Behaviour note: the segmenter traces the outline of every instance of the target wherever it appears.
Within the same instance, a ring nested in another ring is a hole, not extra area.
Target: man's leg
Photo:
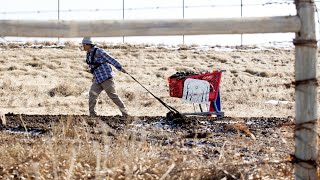
[[[121,99],[118,95],[115,88],[115,84],[113,80],[113,78],[112,78],[105,81],[101,84],[103,88],[106,92],[110,99],[117,105],[123,116],[127,117],[129,115],[126,107]]]
[[[103,89],[101,85],[99,84],[97,84],[93,82],[90,88],[89,95],[89,112],[90,116],[96,116],[95,108],[97,100],[97,98],[102,91]]]

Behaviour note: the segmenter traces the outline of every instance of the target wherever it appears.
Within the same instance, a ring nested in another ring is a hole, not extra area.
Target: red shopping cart
[[[217,70],[219,71],[214,71],[210,73],[197,74],[189,72],[178,72],[172,75],[168,78],[169,86],[169,92],[171,97],[175,97],[184,99],[186,101],[191,102],[195,104],[198,103],[200,108],[201,112],[185,113],[181,113],[184,115],[197,115],[210,116],[213,114],[223,118],[224,114],[221,110],[221,106],[220,91],[219,87],[222,75],[223,70]],[[206,104],[209,106],[208,111],[204,112],[202,108],[201,104]]]

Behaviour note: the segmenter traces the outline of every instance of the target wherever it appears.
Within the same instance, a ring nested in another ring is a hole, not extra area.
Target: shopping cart
[[[180,98],[187,102],[190,102],[194,104],[199,104],[200,112],[184,113],[180,114],[187,115],[193,115],[210,116],[213,114],[219,117],[223,117],[224,113],[221,110],[221,106],[220,91],[219,87],[221,79],[222,73],[225,70],[219,70],[208,73],[198,74],[188,72],[178,72],[172,75],[168,79],[170,96]],[[203,103],[207,107],[207,111],[204,111],[202,107]]]

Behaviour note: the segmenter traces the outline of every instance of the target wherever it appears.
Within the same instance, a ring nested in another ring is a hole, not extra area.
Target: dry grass
[[[63,97],[72,96],[79,96],[83,92],[84,88],[77,85],[64,83],[65,84],[60,84],[56,87],[55,87],[48,92],[48,94],[51,96],[49,97],[60,96],[65,96]]]
[[[164,46],[146,45],[135,45],[125,44],[115,45],[104,43],[103,45],[108,52],[120,61],[129,73],[137,79],[152,92],[180,111],[190,112],[194,110],[192,105],[184,103],[178,99],[169,97],[167,78],[178,71],[210,71],[214,69],[222,69],[227,71],[223,75],[221,85],[221,91],[223,108],[226,114],[232,116],[293,116],[294,87],[289,88],[280,85],[289,83],[294,79],[293,75],[294,63],[292,50],[284,50],[272,49],[260,51],[253,51],[249,48],[240,48],[234,51],[215,51],[215,49],[201,50],[202,47],[181,45],[173,48],[168,48]],[[10,107],[3,105],[1,111],[6,112],[37,114],[64,114],[71,113],[87,114],[87,96],[92,76],[89,72],[84,61],[85,53],[80,48],[80,44],[67,42],[63,48],[20,48],[13,49],[9,48],[0,50],[0,73],[3,77],[0,81],[1,102],[12,102]],[[127,75],[115,70],[117,86],[117,90],[133,115],[166,115],[167,110]],[[98,101],[97,112],[102,115],[115,115],[120,113],[106,95],[102,93]],[[290,104],[276,106],[264,103],[270,100],[279,100],[288,101]],[[30,100],[28,93],[32,96],[37,93],[38,96]],[[36,42],[36,45],[47,44],[44,42]],[[42,108],[35,108],[40,104]]]
[[[196,148],[179,148],[183,141],[177,141],[171,146],[166,146],[148,141],[146,137],[155,133],[169,140],[178,135],[151,131],[142,131],[136,134],[127,129],[111,137],[115,132],[101,121],[94,129],[83,120],[70,117],[52,125],[52,133],[48,136],[28,136],[21,134],[0,133],[1,140],[0,151],[0,174],[2,179],[14,179],[22,176],[28,179],[99,179],[103,177],[107,179],[210,179],[214,177],[218,179],[247,179],[272,178],[268,172],[274,172],[273,179],[279,174],[286,179],[290,178],[292,171],[282,164],[273,167],[263,163],[258,166],[248,165],[241,165],[241,154],[230,148],[230,142],[236,141],[243,142],[239,146],[250,147],[255,140],[254,133],[241,123],[228,127],[238,132],[243,132],[250,137],[244,140],[242,136],[225,142],[223,146],[218,148],[219,156],[217,161],[207,161],[205,155]],[[222,81],[220,86],[223,110],[227,116],[248,117],[256,116],[279,117],[294,116],[294,88],[283,85],[291,82],[294,78],[294,51],[272,48],[261,51],[254,51],[250,48],[240,47],[234,51],[216,51],[214,47],[208,50],[202,50],[196,46],[184,46],[168,49],[164,46],[144,45],[131,45],[127,44],[113,45],[105,43],[101,44],[107,51],[121,62],[127,71],[152,92],[169,104],[182,112],[194,112],[194,107],[190,104],[183,103],[180,99],[169,97],[167,78],[178,71],[210,71],[216,69],[227,70],[223,74]],[[88,114],[88,93],[92,76],[88,71],[84,61],[85,52],[81,51],[79,44],[67,42],[63,48],[50,48],[35,46],[33,42],[23,45],[11,44],[0,47],[0,102],[0,111],[4,113],[12,112],[18,114]],[[168,110],[159,103],[138,84],[125,74],[115,70],[118,93],[128,107],[131,114],[135,116],[164,116]],[[98,99],[97,112],[101,115],[116,115],[121,113],[103,92]],[[267,104],[268,100],[279,100],[289,102],[286,104]],[[227,164],[236,159],[238,164]],[[208,150],[211,155],[217,152]],[[264,147],[268,150],[272,153],[273,149]],[[51,44],[36,42],[40,44],[55,45]],[[255,174],[251,175],[254,168]],[[20,48],[24,46],[29,48]]]
[[[183,151],[176,149],[171,146],[163,146],[149,142],[142,137],[147,137],[149,132],[142,132],[138,135],[127,130],[114,136],[109,135],[110,128],[102,122],[98,122],[97,128],[90,128],[85,121],[70,116],[65,119],[61,119],[59,123],[53,125],[52,134],[49,136],[29,137],[22,135],[12,135],[5,133],[1,133],[2,142],[11,139],[11,143],[0,143],[0,157],[4,163],[0,163],[1,170],[0,175],[1,179],[13,178],[40,179],[99,179],[103,178],[110,179],[189,179],[191,178],[198,179],[208,178],[213,176],[220,177],[228,176],[225,173],[221,172],[214,162],[203,164],[202,155],[189,150]],[[169,133],[164,136],[171,136]],[[189,172],[194,170],[194,174]]]
[[[251,146],[257,146],[261,140],[255,138],[247,127],[239,121],[229,128],[246,133],[239,133],[231,139],[223,141],[216,137],[216,144],[222,143],[224,145],[213,147],[196,146],[190,147],[186,146],[187,140],[178,138],[181,134],[177,132],[164,131],[158,128],[125,127],[119,131],[115,131],[104,122],[94,118],[92,122],[87,121],[78,116],[65,116],[55,123],[51,123],[51,128],[48,135],[11,134],[4,131],[0,132],[1,139],[0,150],[0,170],[0,179],[7,179],[130,179],[244,179],[292,179],[292,173],[291,164],[283,163],[272,159],[279,147],[264,147],[255,153],[261,153],[269,156],[252,163],[242,163],[251,148],[260,148]],[[197,142],[196,138],[188,140]],[[225,134],[227,139],[230,134]],[[226,131],[230,131],[227,126]],[[167,144],[163,142],[172,142]]]

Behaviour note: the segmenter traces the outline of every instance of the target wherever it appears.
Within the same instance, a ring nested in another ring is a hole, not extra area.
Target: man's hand
[[[127,73],[127,71],[123,68],[122,67],[121,72],[128,74]]]

